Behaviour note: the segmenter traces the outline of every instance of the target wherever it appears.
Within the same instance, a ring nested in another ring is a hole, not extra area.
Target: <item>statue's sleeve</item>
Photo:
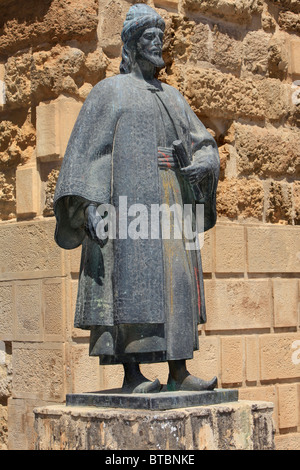
[[[118,118],[118,114],[114,105],[114,98],[109,81],[105,80],[94,87],[82,107],[70,137],[58,179],[54,199],[54,211],[56,218],[56,224],[55,239],[59,246],[66,249],[75,248],[81,244],[85,236],[84,225],[84,210],[91,201],[100,204],[109,204],[111,196],[112,153],[115,131]]]
[[[192,162],[195,164],[205,165],[208,169],[208,175],[199,183],[203,198],[201,201],[196,201],[196,203],[204,203],[204,231],[208,230],[214,226],[216,222],[216,195],[219,177],[220,167],[220,159],[217,145],[214,139],[187,103],[185,103],[187,117],[189,122]]]

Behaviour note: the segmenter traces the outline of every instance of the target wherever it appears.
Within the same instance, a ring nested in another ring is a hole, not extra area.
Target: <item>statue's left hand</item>
[[[185,168],[181,168],[181,173],[184,177],[186,179],[193,185],[200,182],[205,178],[211,174],[211,168],[204,162],[200,162],[202,163],[193,163]]]
[[[84,228],[86,232],[90,239],[99,244],[101,248],[105,245],[105,240],[100,239],[97,234],[97,227],[99,223],[103,220],[101,216],[98,214],[97,210],[97,206],[93,204],[91,204],[86,207],[85,212],[85,221]]]

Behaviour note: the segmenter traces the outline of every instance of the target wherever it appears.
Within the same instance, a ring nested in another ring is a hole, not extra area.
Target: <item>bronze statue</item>
[[[102,80],[93,89],[85,101],[71,135],[61,169],[54,199],[54,209],[57,220],[55,239],[59,246],[66,249],[73,249],[83,244],[75,319],[75,326],[90,330],[90,355],[99,356],[101,364],[124,364],[124,375],[123,391],[128,392],[157,392],[162,388],[158,380],[151,382],[140,371],[140,363],[169,361],[169,376],[167,386],[169,390],[213,390],[218,380],[204,381],[188,373],[185,360],[193,358],[193,351],[199,348],[197,325],[206,321],[200,249],[186,249],[186,235],[165,237],[161,236],[147,236],[136,228],[135,236],[128,236],[123,224],[133,219],[129,208],[136,207],[146,215],[150,224],[150,211],[161,206],[192,207],[192,222],[195,229],[196,204],[204,208],[204,231],[214,227],[216,220],[216,192],[219,174],[219,156],[215,141],[177,90],[157,80],[156,71],[164,66],[162,55],[164,21],[156,11],[144,4],[136,4],[129,9],[122,32],[123,49],[119,75]],[[113,237],[107,237],[108,211],[99,213],[99,207],[114,207],[118,222]]]

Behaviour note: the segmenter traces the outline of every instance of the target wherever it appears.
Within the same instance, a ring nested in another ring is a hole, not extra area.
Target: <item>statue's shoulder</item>
[[[184,100],[184,98],[180,91],[176,88],[170,85],[163,82],[161,82],[162,87],[164,92],[169,95],[175,98]]]
[[[108,77],[102,80],[95,85],[92,91],[95,94],[99,94],[108,93],[113,94],[117,92],[121,88],[119,87],[123,88],[126,87],[127,83],[126,76],[122,74],[121,74],[110,77]]]

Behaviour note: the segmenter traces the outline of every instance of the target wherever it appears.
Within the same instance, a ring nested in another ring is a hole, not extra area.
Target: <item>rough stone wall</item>
[[[166,20],[165,53],[166,68],[159,77],[180,90],[217,141],[221,159],[221,176],[217,199],[218,225],[206,235],[203,253],[208,322],[200,331],[200,350],[189,365],[192,372],[205,378],[217,375],[221,387],[239,387],[241,399],[274,401],[277,448],[300,449],[300,331],[299,305],[300,141],[300,5],[298,0],[160,0],[148,3],[157,8]],[[2,242],[0,296],[0,340],[3,345],[0,366],[0,448],[29,449],[33,444],[33,408],[39,405],[64,402],[65,393],[115,387],[122,383],[122,375],[120,367],[98,367],[97,359],[88,357],[88,337],[84,331],[72,327],[80,256],[79,249],[64,253],[53,242],[54,222],[52,207],[53,192],[67,141],[81,106],[88,93],[99,80],[118,73],[121,49],[120,32],[125,15],[131,3],[125,0],[43,0],[38,1],[0,0],[0,229]],[[167,377],[166,365],[143,367],[147,374],[165,381]]]

